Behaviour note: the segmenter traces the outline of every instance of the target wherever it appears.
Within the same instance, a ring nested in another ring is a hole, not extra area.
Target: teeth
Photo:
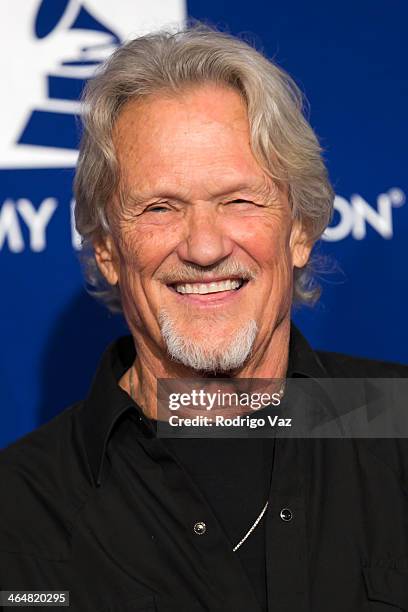
[[[219,282],[186,284],[179,284],[175,286],[176,291],[183,294],[204,294],[236,289],[240,287],[242,281],[235,279],[231,280],[227,280]]]

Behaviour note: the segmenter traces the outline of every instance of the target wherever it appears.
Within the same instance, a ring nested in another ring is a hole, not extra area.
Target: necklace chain
[[[264,506],[261,512],[251,527],[246,534],[238,543],[233,549],[233,552],[236,552],[251,534],[254,531],[258,524],[260,522],[266,511],[268,506],[268,501],[267,501]]]
[[[267,501],[261,511],[261,512],[254,522],[253,524],[245,535],[233,548],[233,552],[236,552],[242,545],[256,528],[259,523],[263,517],[267,509],[268,505],[268,501]],[[133,367],[131,367],[129,374],[129,381],[130,395],[134,402],[135,400],[133,377]],[[280,389],[279,395],[282,397],[284,391],[284,387]]]
[[[130,395],[132,399],[132,400],[136,402],[135,397],[134,389],[133,376],[133,366],[131,366],[129,373],[129,381]]]

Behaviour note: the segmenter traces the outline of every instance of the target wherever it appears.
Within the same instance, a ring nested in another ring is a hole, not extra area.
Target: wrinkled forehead
[[[239,93],[231,89],[208,86],[190,90],[182,95],[158,95],[142,100],[129,101],[122,110],[115,124],[113,138],[123,184],[126,188],[149,196],[171,190],[177,191],[181,197],[214,197],[225,192],[244,189],[262,192],[273,186],[265,171],[259,164],[252,151],[247,109]]]

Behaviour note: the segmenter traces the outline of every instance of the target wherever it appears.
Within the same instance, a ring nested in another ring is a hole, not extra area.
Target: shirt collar
[[[292,322],[291,326],[289,348],[289,357],[287,374],[286,378],[301,376],[312,378],[326,378],[328,374],[316,351],[315,352],[306,339],[296,326]]]
[[[131,336],[126,336],[118,339],[109,346],[102,357],[95,375],[88,395],[83,403],[79,414],[80,426],[91,471],[94,482],[98,487],[101,483],[103,463],[108,441],[118,422],[131,416],[135,417],[140,429],[145,432],[152,432],[150,421],[145,416],[140,408],[118,384],[120,379],[133,362],[136,354],[133,340]],[[299,330],[292,323],[290,336],[289,355],[289,361],[287,377],[300,377],[320,378],[327,377],[327,373],[317,354],[311,347]]]
[[[103,462],[108,440],[118,421],[126,417],[132,409],[141,412],[128,395],[118,384],[119,380],[130,366],[135,357],[135,350],[133,341],[131,336],[126,336],[118,339],[108,347],[102,356],[88,394],[80,410],[79,419],[89,463],[94,481],[99,486],[101,481]]]

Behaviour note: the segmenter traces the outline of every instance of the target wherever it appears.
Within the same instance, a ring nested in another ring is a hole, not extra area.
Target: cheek
[[[287,228],[278,217],[274,219],[268,219],[246,220],[246,222],[235,228],[235,239],[262,268],[271,269],[275,269],[283,266],[285,269],[291,262],[290,239],[290,234]]]
[[[122,271],[127,275],[143,275],[153,271],[164,255],[163,240],[163,235],[160,239],[160,233],[150,230],[142,231],[134,229],[122,232],[119,241],[120,263]]]
[[[129,325],[146,326],[149,319],[150,305],[152,297],[151,292],[151,283],[145,282],[150,280],[166,255],[163,248],[163,234],[161,240],[157,232],[151,230],[141,231],[133,229],[126,231],[122,231],[119,242],[119,282],[122,298],[123,309]]]

